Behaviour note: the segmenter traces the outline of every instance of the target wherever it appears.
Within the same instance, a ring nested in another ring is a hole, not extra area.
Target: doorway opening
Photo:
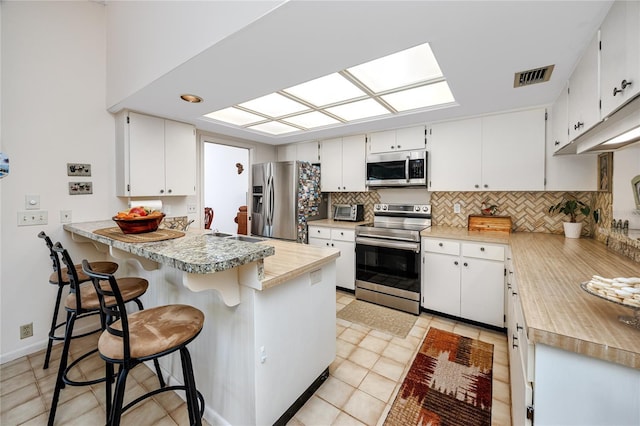
[[[241,214],[238,214],[242,208],[246,211],[249,183],[249,149],[204,141],[204,164],[203,199],[205,208],[211,208],[213,212],[213,218],[209,229],[231,234],[246,233],[246,212],[243,219]],[[238,223],[235,222],[238,216]]]

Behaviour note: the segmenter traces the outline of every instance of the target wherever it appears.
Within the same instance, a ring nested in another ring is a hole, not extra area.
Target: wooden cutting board
[[[468,215],[468,231],[484,231],[501,232],[510,233],[512,226],[511,216],[500,216],[478,215]]]

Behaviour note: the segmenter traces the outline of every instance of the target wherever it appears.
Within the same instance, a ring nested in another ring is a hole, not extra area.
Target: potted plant
[[[590,207],[581,201],[574,198],[563,199],[560,202],[549,207],[549,213],[563,213],[570,217],[570,222],[563,222],[565,236],[568,238],[580,238],[583,222],[576,222],[577,215],[580,213],[586,217],[590,212]]]

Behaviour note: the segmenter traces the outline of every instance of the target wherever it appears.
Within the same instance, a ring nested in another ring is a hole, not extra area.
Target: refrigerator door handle
[[[269,186],[269,200],[268,209],[269,225],[271,226],[273,225],[274,213],[274,205],[275,191],[273,183],[273,176],[269,177],[270,182],[268,186]]]

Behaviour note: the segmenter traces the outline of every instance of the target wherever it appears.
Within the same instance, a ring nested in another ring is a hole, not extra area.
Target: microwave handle
[[[408,183],[410,180],[409,169],[410,171],[410,156],[406,156],[405,165],[405,174],[406,182]]]

